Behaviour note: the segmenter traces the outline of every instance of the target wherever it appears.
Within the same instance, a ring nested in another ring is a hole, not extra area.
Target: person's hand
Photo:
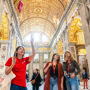
[[[61,90],[63,90],[63,85],[61,83]]]
[[[16,63],[16,57],[14,55],[12,58],[12,65],[14,66]]]
[[[40,85],[42,85],[42,82],[40,82]]]
[[[64,61],[65,63],[67,60],[67,58],[65,58]]]
[[[52,65],[52,63],[49,63],[48,67],[51,67]]]
[[[75,73],[74,73],[70,75],[70,78],[75,78]]]
[[[64,75],[67,76],[69,74],[65,71],[64,70]]]

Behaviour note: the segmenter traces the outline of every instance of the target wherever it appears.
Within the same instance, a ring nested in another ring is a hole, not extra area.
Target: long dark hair
[[[56,53],[54,55],[53,53],[52,60],[53,63],[54,57],[56,55],[58,55],[58,59],[57,62],[58,64],[60,60],[60,56]]]
[[[18,53],[16,53],[20,47],[22,47],[24,51],[25,53],[25,51],[24,47],[20,46],[18,46],[15,51],[14,54],[15,57],[19,56],[18,55]],[[24,56],[23,54],[22,59]]]

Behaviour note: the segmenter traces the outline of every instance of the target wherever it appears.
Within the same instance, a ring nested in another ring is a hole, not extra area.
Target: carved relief
[[[82,26],[81,22],[79,18],[74,18],[76,19],[72,19],[74,20],[72,21],[70,26],[69,29],[69,42],[75,43],[80,45],[81,44],[85,44],[83,31],[81,30]]]

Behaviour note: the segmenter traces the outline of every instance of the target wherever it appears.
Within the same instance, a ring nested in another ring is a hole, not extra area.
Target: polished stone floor
[[[79,90],[90,90],[90,79],[88,82],[88,89],[83,89],[83,82],[80,82]],[[27,88],[28,90],[32,90],[32,86],[30,82],[27,83]],[[39,89],[39,90],[43,90],[44,84],[42,84]],[[1,87],[0,89],[1,90]]]
[[[83,89],[83,82],[80,82],[79,90],[90,90],[90,79],[88,82],[88,89]],[[28,90],[32,90],[32,86],[31,83],[27,83],[27,86]],[[42,83],[42,85],[39,89],[39,90],[43,90],[44,83],[43,85]]]
[[[80,87],[79,85],[80,89],[81,90],[90,90],[90,79],[88,82],[88,89],[83,89],[83,84],[84,83],[80,82]]]

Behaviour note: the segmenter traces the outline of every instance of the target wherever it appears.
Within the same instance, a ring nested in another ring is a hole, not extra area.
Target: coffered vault
[[[18,19],[20,24],[20,28],[22,37],[23,38],[28,34],[32,32],[40,32],[45,34],[49,39],[50,42],[52,38],[57,29],[59,22],[63,13],[64,12],[67,5],[67,1],[69,0],[13,0],[14,7],[17,13]],[[21,12],[18,11],[18,6],[20,1],[22,1],[23,5]]]

